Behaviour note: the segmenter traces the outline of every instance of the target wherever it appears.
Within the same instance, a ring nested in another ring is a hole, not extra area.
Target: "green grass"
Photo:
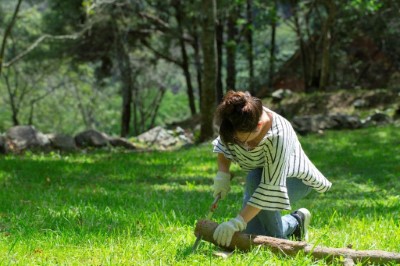
[[[193,255],[190,251],[195,239],[193,232],[196,221],[204,217],[212,200],[211,184],[216,171],[215,154],[211,153],[210,144],[171,152],[138,153],[104,152],[64,155],[54,154],[42,155],[4,156],[0,158],[0,265],[313,265],[327,265],[325,261],[315,261],[301,254],[294,258],[274,254],[269,251],[257,248],[248,253],[237,252],[226,261],[212,256],[213,246],[205,241]],[[351,244],[354,249],[370,249],[400,252],[400,152],[400,129],[395,127],[384,127],[349,131],[331,131],[322,136],[314,135],[300,138],[306,152],[312,160],[333,183],[332,189],[324,194],[313,193],[307,198],[295,204],[293,208],[305,206],[313,212],[310,243],[332,247],[345,247]],[[236,177],[233,188],[226,200],[221,202],[213,218],[220,222],[235,216],[240,209],[244,174],[236,165],[234,169]]]

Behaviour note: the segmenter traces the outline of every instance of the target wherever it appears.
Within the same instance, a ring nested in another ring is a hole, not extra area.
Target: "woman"
[[[214,181],[214,198],[220,193],[222,200],[230,190],[230,175],[229,170],[231,162],[238,163],[240,167],[248,172],[242,209],[237,217],[219,225],[215,231],[213,236],[217,243],[223,246],[229,246],[234,232],[243,231],[250,234],[264,235],[281,238],[289,238],[293,236],[296,240],[307,239],[307,227],[311,218],[311,214],[307,209],[303,208],[282,217],[280,211],[292,209],[290,204],[305,196],[313,189],[321,193],[327,191],[332,185],[312,163],[305,154],[290,123],[280,115],[262,106],[261,100],[251,96],[248,92],[229,91],[216,111],[216,120],[219,124],[219,137],[213,141],[214,150],[217,154],[218,171]]]

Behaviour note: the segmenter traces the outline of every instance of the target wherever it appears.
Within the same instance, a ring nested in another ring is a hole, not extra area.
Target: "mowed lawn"
[[[171,152],[135,152],[101,151],[78,154],[35,154],[29,153],[20,156],[2,155],[0,161],[0,265],[325,265],[329,262],[300,254],[293,258],[274,254],[267,249],[257,248],[248,253],[236,252],[226,260],[212,256],[215,245],[204,242],[195,253],[190,253],[195,239],[193,232],[197,220],[205,217],[212,199],[212,181],[216,171],[216,155],[211,152],[211,143],[196,146]],[[293,208],[307,207],[313,214],[310,235],[310,243],[331,247],[345,247],[351,245],[353,249],[400,252],[400,127],[390,126],[348,131],[330,131],[322,135],[310,135],[299,138],[308,156],[333,183],[332,189],[324,194],[313,193],[307,198],[295,204]],[[240,208],[245,174],[238,167],[233,166],[235,177],[232,190],[226,199],[220,203],[213,217],[219,223],[235,216]],[[339,259],[334,264],[341,265]]]

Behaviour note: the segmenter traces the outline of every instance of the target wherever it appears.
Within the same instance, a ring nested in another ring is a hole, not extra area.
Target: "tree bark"
[[[323,26],[322,37],[322,49],[321,72],[319,85],[319,88],[325,90],[329,84],[330,61],[331,34],[331,30],[335,16],[336,10],[335,4],[333,0],[328,0],[323,2],[327,11],[328,16],[325,21]]]
[[[198,29],[198,21],[194,20],[193,30],[192,37],[193,35],[193,40],[192,44],[194,52],[194,57],[196,72],[196,76],[198,87],[198,94],[201,96],[202,94],[202,86],[201,82],[202,78],[202,66],[200,52],[200,45]],[[201,101],[201,97],[200,96],[199,102],[200,107],[202,105]]]
[[[8,36],[10,35],[13,27],[17,18],[17,13],[18,15],[19,10],[22,0],[18,0],[17,4],[14,10],[14,12],[12,18],[10,22],[7,26],[5,31],[0,49],[0,76],[2,72],[2,68],[4,61],[5,48]]]
[[[299,44],[300,49],[301,53],[301,58],[303,74],[305,93],[310,92],[309,81],[308,83],[309,77],[307,58],[306,48],[304,42],[303,35],[300,24],[297,10],[298,8],[298,0],[292,0],[291,2],[293,15],[294,19],[295,30]]]
[[[347,248],[335,248],[311,245],[303,241],[299,242],[265,236],[244,234],[245,233],[236,232],[233,237],[229,247],[223,247],[231,250],[238,249],[244,251],[248,251],[257,246],[263,246],[269,249],[274,253],[281,253],[290,256],[296,256],[300,251],[307,255],[310,255],[317,259],[325,259],[330,260],[343,257],[353,261],[365,263],[365,262],[376,263],[400,262],[400,253],[389,252],[377,250],[354,250]],[[213,238],[213,234],[218,224],[212,221],[206,220],[201,220],[196,223],[195,233],[196,237],[201,236],[203,240],[210,242],[216,245],[218,245]]]
[[[202,78],[201,111],[201,127],[199,141],[204,141],[211,138],[213,135],[213,127],[212,127],[214,108],[215,110],[217,68],[216,47],[215,25],[216,17],[216,4],[215,0],[204,0],[202,3],[202,10],[203,18],[202,16],[203,30],[202,42],[204,69]]]
[[[252,4],[252,0],[247,0],[246,13],[247,11],[247,23],[246,36],[248,48],[247,51],[247,57],[249,65],[249,90],[252,95],[256,94],[255,93],[254,76],[254,66],[253,45],[253,27]]]
[[[236,90],[236,45],[237,47],[236,40],[238,32],[236,25],[236,21],[238,16],[238,12],[236,6],[234,6],[232,11],[228,13],[227,26],[227,34],[226,57],[226,73],[227,71],[226,84],[227,90]]]
[[[182,59],[182,66],[187,86],[187,93],[189,101],[189,107],[191,111],[192,116],[196,114],[196,108],[194,95],[189,67],[189,58],[187,54],[184,38],[184,36],[182,24],[182,16],[181,1],[179,0],[174,0],[173,3],[175,10],[175,17],[177,22],[179,35],[179,43],[181,51]]]
[[[222,20],[224,19],[220,18],[217,23],[216,28],[216,33],[217,53],[217,73],[216,94],[216,101],[219,103],[222,99],[224,94],[223,90],[222,77],[222,71],[223,51],[223,44],[224,46],[223,37],[224,29]]]
[[[122,100],[121,121],[121,126],[120,137],[127,137],[129,133],[132,109],[133,90],[132,69],[130,58],[121,35],[118,28],[118,23],[115,19],[113,22],[114,25],[116,58],[117,58],[119,71],[120,71],[122,88],[121,89]]]
[[[276,37],[276,33],[277,21],[278,18],[277,13],[277,0],[273,0],[273,6],[271,16],[271,34],[270,49],[269,68],[269,86],[272,90],[273,81],[275,69],[275,52],[276,40],[275,42]]]

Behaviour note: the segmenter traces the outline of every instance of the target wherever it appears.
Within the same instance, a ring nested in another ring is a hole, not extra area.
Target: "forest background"
[[[349,1],[321,0],[308,1],[290,0],[279,1],[237,0],[170,1],[150,0],[1,0],[0,5],[0,133],[15,125],[34,124],[40,131],[73,134],[86,128],[94,128],[112,135],[127,137],[135,136],[157,125],[163,125],[201,115],[200,141],[212,136],[212,115],[216,105],[228,89],[244,89],[261,98],[270,96],[273,91],[283,88],[301,93],[328,92],[338,90],[352,91],[373,89],[398,90],[400,82],[400,22],[398,18],[399,2],[392,0],[353,0]]]

